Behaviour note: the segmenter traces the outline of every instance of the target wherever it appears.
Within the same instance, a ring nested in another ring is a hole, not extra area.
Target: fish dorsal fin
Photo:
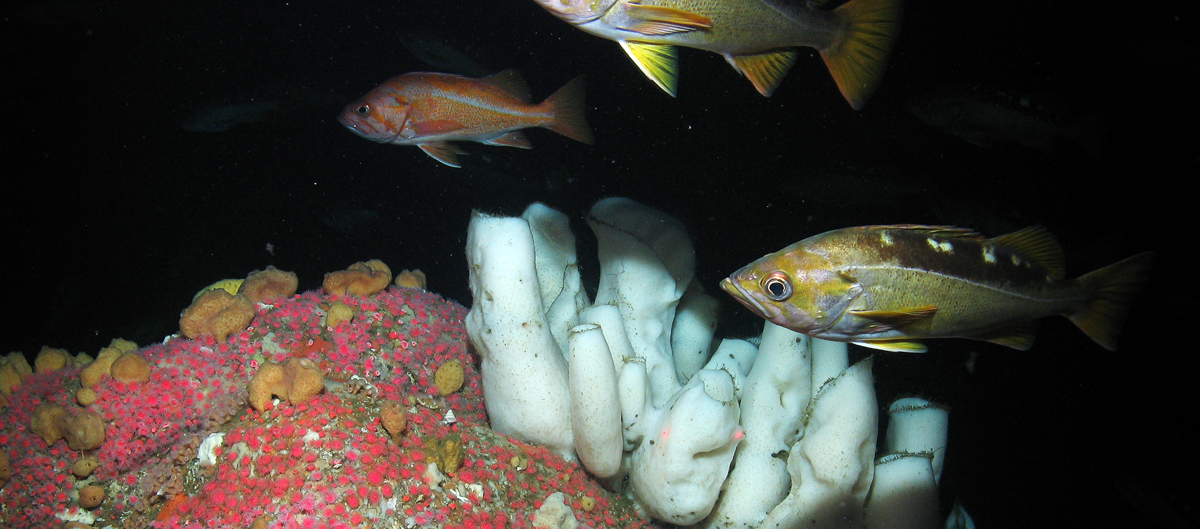
[[[848,314],[871,320],[875,323],[866,330],[873,333],[886,331],[899,328],[932,318],[938,312],[938,307],[933,305],[897,310],[879,311],[857,310],[850,310]]]
[[[886,230],[902,230],[918,232],[928,236],[933,236],[957,239],[979,241],[986,241],[986,237],[971,229],[952,226],[938,225],[898,224],[894,225],[884,225],[870,226],[868,228]]]
[[[1054,236],[1044,227],[1036,225],[1021,230],[997,237],[991,240],[992,244],[1009,250],[1028,260],[1032,261],[1046,270],[1048,275],[1054,279],[1065,279],[1065,261],[1064,252]]]
[[[1029,320],[1002,327],[979,335],[969,336],[968,338],[981,340],[1024,351],[1031,349],[1037,330],[1037,320]]]
[[[507,69],[482,79],[482,81],[486,82],[500,89],[525,103],[529,103],[532,101],[530,88],[518,70],[514,69]]]
[[[621,46],[643,73],[668,94],[675,98],[678,79],[677,51],[674,46],[638,42],[620,41]]]
[[[418,144],[419,148],[431,157],[446,165],[457,168],[461,167],[457,155],[464,153],[454,145],[447,142],[431,142]]]
[[[765,97],[769,97],[795,62],[797,54],[793,48],[765,53],[735,56],[726,54],[727,61],[738,71],[750,80],[759,93]]]
[[[868,340],[851,342],[857,345],[864,347],[892,352],[915,353],[922,353],[927,352],[927,347],[921,342],[914,340],[896,339],[898,340]]]
[[[632,2],[624,3],[625,12],[628,16],[631,23],[625,24],[620,28],[646,35],[662,35],[711,29],[713,25],[712,19],[706,16],[673,8],[660,6],[647,6]]]

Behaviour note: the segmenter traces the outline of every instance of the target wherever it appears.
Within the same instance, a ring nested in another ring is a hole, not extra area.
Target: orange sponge
[[[394,441],[399,445],[407,422],[407,410],[400,403],[390,400],[385,400],[380,407],[380,415],[381,423]]]
[[[48,346],[43,346],[35,359],[34,369],[36,373],[46,373],[61,369],[71,364],[74,358],[64,349],[52,348]]]
[[[397,274],[394,283],[396,286],[414,288],[426,289],[427,283],[426,274],[418,268],[414,270],[404,270]]]
[[[382,291],[391,283],[392,275],[387,265],[378,260],[371,260],[366,262],[359,262],[352,265],[346,270],[326,274],[323,283],[323,288],[328,294],[363,296],[369,296]]]
[[[235,296],[223,290],[209,290],[200,295],[181,315],[180,324],[181,332],[188,338],[195,338],[202,335],[211,335],[219,342],[224,342],[230,334],[243,330],[248,326],[255,315],[254,306],[249,298],[240,294]]]
[[[48,403],[42,403],[35,408],[31,416],[30,431],[44,440],[48,447],[63,436],[62,426],[67,414],[66,410],[60,405]]]
[[[257,410],[262,412],[273,395],[295,404],[306,401],[320,392],[324,386],[323,375],[315,363],[308,359],[292,358],[283,364],[265,362],[248,383],[249,402]]]
[[[151,365],[142,355],[136,352],[130,352],[122,355],[112,362],[110,369],[110,373],[114,380],[122,382],[145,382],[149,380],[151,372]]]
[[[80,374],[81,383],[83,387],[92,387],[97,383],[105,376],[109,375],[112,364],[125,353],[136,350],[136,345],[131,349],[124,345],[118,344],[115,339],[112,345],[101,350],[98,354],[96,360],[83,367]]]
[[[7,454],[2,450],[0,450],[0,490],[4,487],[11,478],[11,466]]]
[[[79,506],[85,509],[91,509],[99,506],[103,501],[105,497],[105,489],[98,485],[88,485],[80,489],[78,502]]]
[[[265,270],[251,272],[241,286],[238,293],[243,294],[255,303],[282,298],[288,298],[295,294],[298,287],[298,276],[293,272],[281,271],[272,266],[268,266]]]
[[[84,412],[63,421],[62,434],[66,439],[70,448],[77,451],[92,450],[100,447],[105,439],[105,426],[103,420],[99,414],[92,412]]]

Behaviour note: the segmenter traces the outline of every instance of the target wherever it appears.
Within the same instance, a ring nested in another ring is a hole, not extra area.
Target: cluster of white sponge
[[[618,484],[628,477],[628,493],[654,518],[682,526],[732,527],[936,527],[937,487],[946,436],[946,410],[926,403],[905,401],[893,405],[887,456],[876,461],[877,413],[870,359],[850,366],[845,344],[818,341],[768,323],[758,344],[736,339],[713,340],[718,304],[693,280],[694,254],[687,232],[676,219],[628,199],[612,198],[596,203],[587,219],[597,237],[601,274],[595,302],[590,302],[581,285],[573,235],[565,215],[536,203],[519,218],[474,214],[468,230],[467,253],[474,302],[467,319],[468,334],[481,356],[485,400],[493,429],[579,459],[592,474]]]

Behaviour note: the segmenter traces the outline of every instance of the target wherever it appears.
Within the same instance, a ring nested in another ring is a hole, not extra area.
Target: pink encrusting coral
[[[122,382],[106,376],[93,386],[96,400],[85,406],[75,399],[81,386],[78,366],[24,377],[0,412],[0,448],[9,458],[12,478],[0,491],[0,527],[44,527],[70,520],[101,527],[486,527],[533,527],[533,515],[547,496],[560,491],[582,525],[590,527],[649,527],[624,500],[604,490],[576,463],[569,463],[544,448],[522,444],[487,428],[478,364],[465,336],[463,307],[421,289],[394,287],[366,298],[313,291],[257,305],[249,327],[219,343],[210,337],[176,338],[138,350],[151,366],[149,380]],[[266,362],[282,363],[300,357],[320,367],[326,390],[301,402],[274,399],[258,411],[247,404],[247,383]],[[29,428],[35,408],[44,403],[60,405],[69,417],[94,412],[104,421],[104,440],[98,449],[79,453],[59,439],[49,445]],[[99,507],[78,507],[81,489],[97,484],[105,493]],[[95,471],[71,473],[82,458],[97,458]],[[327,316],[338,305],[337,325],[327,326]],[[383,408],[392,431],[380,421]]]

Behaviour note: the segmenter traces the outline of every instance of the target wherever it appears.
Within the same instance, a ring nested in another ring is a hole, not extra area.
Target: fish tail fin
[[[543,102],[542,106],[547,108],[553,116],[552,120],[542,126],[567,137],[588,144],[594,144],[594,136],[587,122],[584,110],[585,79],[583,75],[571,80]]]
[[[854,109],[860,110],[879,85],[894,42],[899,32],[902,13],[902,0],[852,0],[833,11],[841,18],[844,30],[841,38],[819,51],[842,94]]]
[[[1084,275],[1077,281],[1094,290],[1095,294],[1091,300],[1079,310],[1068,316],[1081,330],[1097,343],[1111,351],[1117,349],[1117,338],[1128,313],[1129,307],[1147,279],[1153,255],[1153,252],[1144,252]]]

